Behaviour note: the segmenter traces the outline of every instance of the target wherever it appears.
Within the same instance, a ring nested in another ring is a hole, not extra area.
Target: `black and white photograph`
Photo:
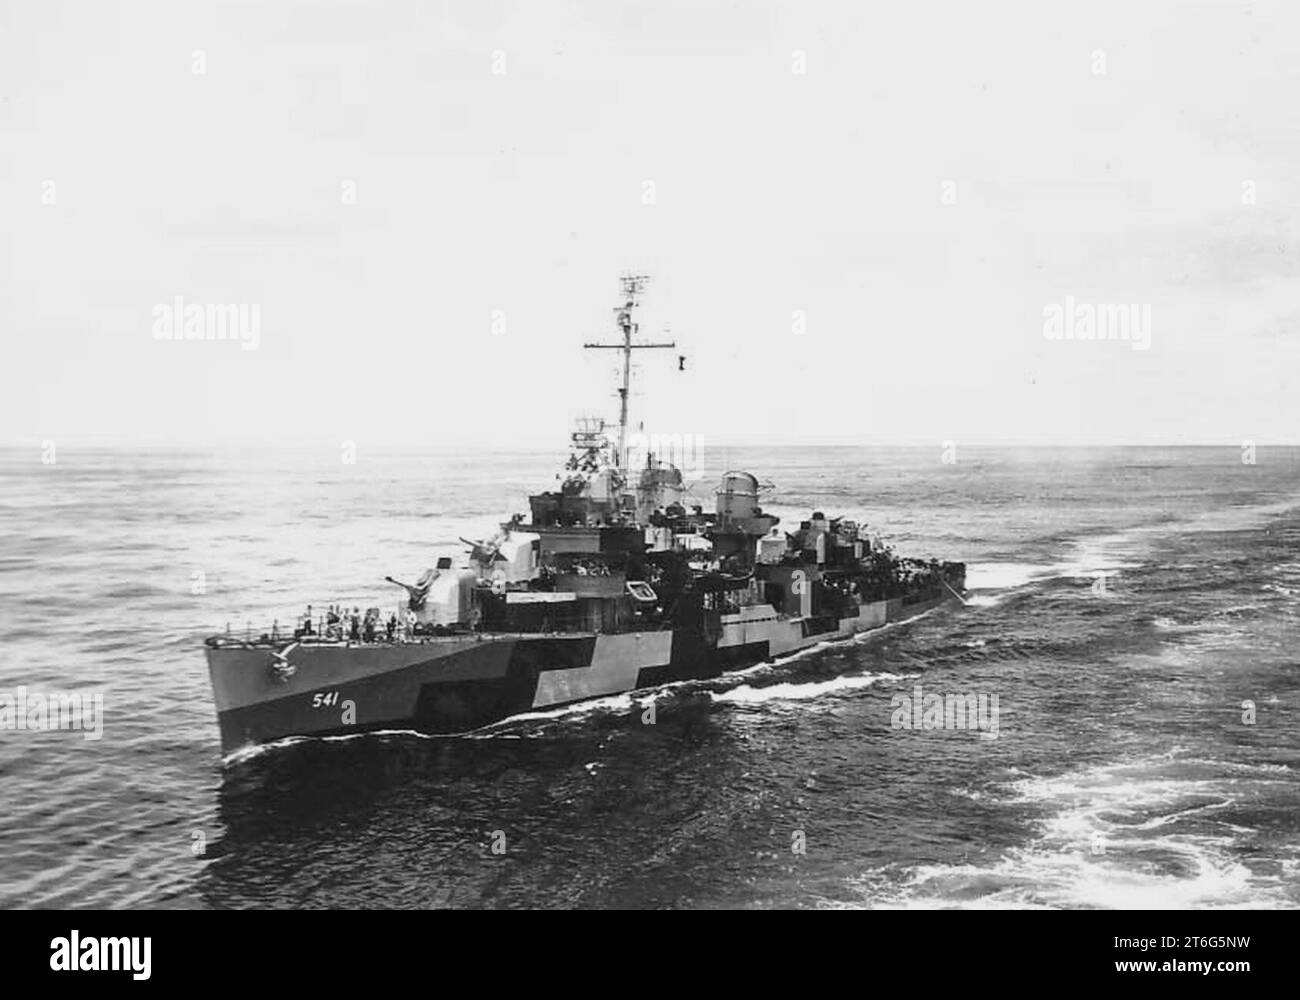
[[[1116,918],[1086,961],[1137,983],[1179,972],[1227,987],[1251,981],[1249,932],[1218,916],[1192,939],[1134,911],[1295,911],[1300,887],[1300,7],[1277,0],[929,3],[829,0],[0,0],[0,909],[62,916],[46,950],[22,956],[37,970],[150,978],[148,943],[70,920],[78,913],[257,911],[1106,911]]]

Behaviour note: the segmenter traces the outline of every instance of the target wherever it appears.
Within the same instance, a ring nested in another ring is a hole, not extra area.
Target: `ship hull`
[[[852,618],[787,618],[762,605],[722,617],[720,634],[710,643],[697,633],[670,629],[623,633],[477,634],[435,637],[410,642],[302,644],[287,655],[292,671],[272,669],[276,660],[268,647],[234,645],[206,649],[224,753],[293,736],[325,736],[388,729],[409,729],[430,733],[465,732],[517,714],[689,679],[706,679],[909,618],[955,598],[947,594],[908,604],[898,599],[864,604]]]

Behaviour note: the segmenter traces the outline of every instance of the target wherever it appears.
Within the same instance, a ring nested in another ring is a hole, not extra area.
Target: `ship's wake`
[[[1033,840],[988,862],[909,867],[900,883],[896,872],[874,871],[854,881],[865,905],[886,908],[1095,908],[1150,909],[1295,907],[1294,872],[1297,853],[1272,865],[1251,867],[1238,849],[1254,830],[1232,820],[1248,810],[1261,785],[1293,780],[1286,765],[1249,765],[1188,758],[1176,751],[1153,759],[1084,769],[1056,777],[1023,777],[1009,784],[1001,806],[1045,811]]]

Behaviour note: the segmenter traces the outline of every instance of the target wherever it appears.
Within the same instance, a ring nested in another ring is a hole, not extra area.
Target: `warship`
[[[628,404],[634,351],[676,346],[635,340],[645,276],[626,275],[616,312],[617,340],[583,346],[620,352],[618,429],[598,418],[580,419],[558,489],[529,496],[529,519],[516,513],[489,540],[469,541],[461,558],[443,557],[409,585],[387,577],[403,591],[387,621],[377,607],[364,614],[305,615],[291,634],[215,635],[204,642],[224,753],[291,737],[330,736],[377,730],[462,733],[523,713],[688,680],[712,678],[919,615],[941,604],[964,600],[965,564],[902,558],[851,519],[815,513],[787,533],[760,502],[772,488],[747,471],[725,471],[709,511],[691,496],[680,469],[652,453],[632,458],[628,445]]]

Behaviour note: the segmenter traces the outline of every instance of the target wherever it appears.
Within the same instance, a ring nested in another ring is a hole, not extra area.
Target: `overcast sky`
[[[1300,443],[1300,6],[1295,3],[1021,3],[413,2],[0,2],[0,442],[143,443],[563,446],[574,415],[616,411],[612,353],[581,351],[583,340],[611,337],[620,271],[650,273],[641,334],[678,340],[686,371],[667,353],[642,357],[633,412],[650,430],[736,443]],[[1071,296],[1079,303],[1150,306],[1150,346],[1045,339],[1044,309]],[[235,302],[260,308],[259,346],[154,338],[154,306]]]

